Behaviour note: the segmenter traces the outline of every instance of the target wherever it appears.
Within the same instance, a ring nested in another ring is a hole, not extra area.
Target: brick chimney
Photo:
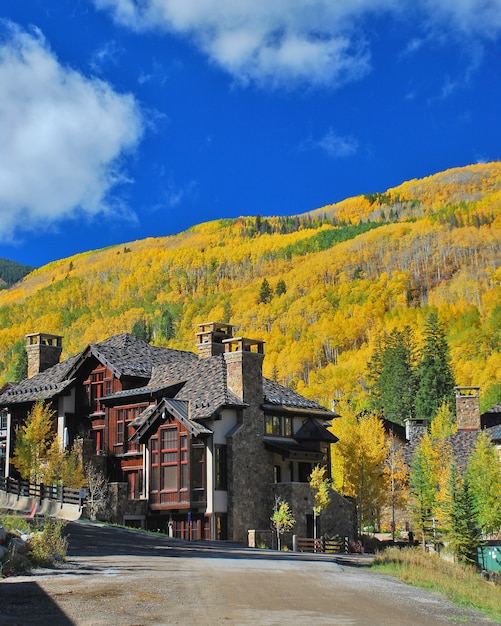
[[[456,413],[458,430],[467,431],[473,431],[480,430],[481,426],[481,421],[479,395],[479,387],[455,387],[456,407]]]
[[[25,336],[28,361],[28,379],[38,374],[59,363],[62,350],[62,336],[55,335],[44,333],[34,333]]]
[[[259,406],[262,404],[263,398],[262,365],[264,357],[264,341],[249,339],[240,337],[238,338],[230,338],[223,341],[225,348],[224,356],[227,367],[227,380],[228,388],[238,397],[245,402]]]
[[[233,325],[217,322],[208,322],[198,325],[197,340],[197,346],[199,358],[208,358],[225,352],[225,347],[223,341],[232,338],[233,334]]]

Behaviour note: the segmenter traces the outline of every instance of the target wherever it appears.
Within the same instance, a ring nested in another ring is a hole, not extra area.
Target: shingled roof
[[[290,408],[296,410],[304,410],[308,412],[317,412],[321,414],[325,414],[326,419],[332,419],[340,415],[322,406],[317,402],[306,398],[272,380],[263,377],[264,404],[271,408],[280,406]]]
[[[62,393],[73,384],[73,378],[67,376],[69,372],[78,358],[77,355],[48,369],[47,370],[8,388],[4,393],[0,395],[0,405],[18,404],[32,402],[39,400],[48,400]]]
[[[166,397],[187,402],[190,406],[190,418],[195,420],[211,418],[224,407],[243,407],[248,406],[228,388],[225,356],[220,354],[207,358],[200,359],[194,353],[153,346],[127,333],[113,336],[97,344],[89,344],[82,352],[4,392],[0,397],[0,404],[20,403],[53,398],[67,390],[72,385],[81,365],[90,357],[94,357],[109,368],[117,378],[131,377],[145,384],[113,394],[102,400],[122,399],[143,396],[151,397]],[[273,381],[263,378],[263,405],[266,410],[278,410],[322,416],[329,420],[337,416],[337,414]]]
[[[144,341],[132,335],[127,333],[113,336],[97,344],[90,344],[80,355],[74,366],[76,370],[81,362],[90,355],[94,356],[111,370],[117,378],[127,376],[139,378],[150,379],[154,367],[164,364],[178,364],[185,361],[194,362],[198,360],[197,356],[190,352],[175,350],[152,346]]]

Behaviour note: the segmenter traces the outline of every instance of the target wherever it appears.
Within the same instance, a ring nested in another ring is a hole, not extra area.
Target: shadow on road
[[[361,555],[345,555],[286,552],[249,548],[234,544],[207,541],[195,542],[184,541],[135,530],[104,526],[88,522],[72,522],[67,525],[66,530],[69,540],[68,557],[125,556],[168,557],[172,558],[181,557],[268,560],[295,561],[325,561],[338,562],[338,558],[343,558],[343,565],[370,565],[370,559]]]
[[[45,626],[49,624],[60,626],[73,626],[74,624],[42,588],[35,582],[18,582],[10,581],[14,584],[2,584],[0,595],[1,599],[0,624],[12,626],[23,626],[27,624]]]

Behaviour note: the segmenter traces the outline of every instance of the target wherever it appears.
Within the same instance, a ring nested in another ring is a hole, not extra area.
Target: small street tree
[[[292,511],[288,503],[279,496],[275,496],[275,503],[272,516],[270,518],[272,526],[276,533],[278,550],[281,550],[281,536],[286,532],[290,531],[294,526],[296,522]]]
[[[331,483],[325,476],[327,470],[325,466],[316,465],[312,471],[309,478],[309,484],[314,493],[315,504],[313,508],[314,517],[313,526],[314,539],[317,540],[317,519],[323,510],[327,508],[331,502],[330,491]]]
[[[85,467],[85,474],[87,481],[87,492],[86,501],[87,512],[91,520],[96,520],[100,516],[105,516],[106,511],[109,498],[108,484],[104,475],[94,464],[88,463]]]
[[[36,483],[43,482],[47,459],[47,454],[54,437],[52,425],[55,413],[49,406],[42,401],[37,401],[28,415],[25,424],[18,428],[13,456],[13,463],[23,478]]]

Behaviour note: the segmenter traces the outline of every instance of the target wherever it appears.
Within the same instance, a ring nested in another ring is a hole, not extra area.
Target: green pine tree
[[[267,279],[265,277],[262,282],[260,290],[259,303],[263,303],[266,304],[270,302],[272,298],[272,293],[270,285]]]
[[[415,351],[410,328],[407,327],[401,331],[395,329],[389,334],[385,334],[378,339],[373,355],[368,365],[368,376],[371,395],[371,408],[379,415],[402,425],[406,419],[414,417],[414,405],[416,390],[416,381],[414,363],[415,359],[414,355]]]
[[[131,332],[132,335],[148,343],[150,342],[152,334],[150,326],[144,318],[141,318],[135,322],[132,327]]]
[[[275,295],[279,296],[286,293],[287,290],[286,287],[285,281],[281,278],[277,283],[275,290]]]
[[[458,467],[454,462],[451,466],[446,489],[446,497],[442,507],[444,513],[443,522],[443,528],[445,535],[448,549],[459,562],[472,564],[476,563],[476,555],[479,544],[479,532],[477,526],[477,513],[474,499],[468,479],[462,479]]]
[[[416,417],[420,419],[431,421],[443,403],[447,402],[452,410],[454,406],[454,393],[455,381],[451,366],[449,349],[446,338],[444,326],[440,323],[437,313],[433,312],[428,316],[425,326],[425,334],[422,355],[418,368],[418,388],[415,401]]]

